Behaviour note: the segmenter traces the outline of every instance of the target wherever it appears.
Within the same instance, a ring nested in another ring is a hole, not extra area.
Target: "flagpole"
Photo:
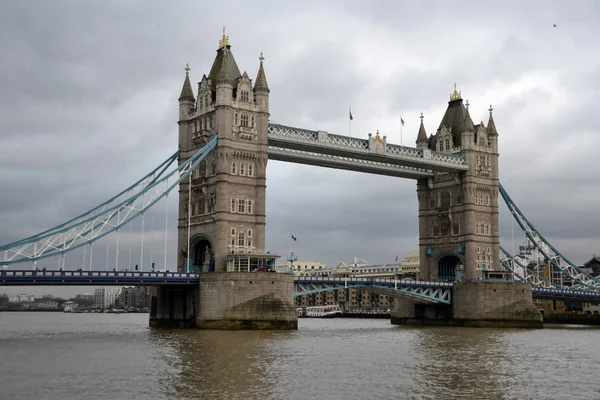
[[[403,132],[402,134],[403,129],[402,118],[401,116],[401,124],[400,128],[401,132],[399,133],[401,133],[400,138],[400,144],[402,147],[402,140]]]
[[[351,125],[352,119],[351,106],[349,103],[349,135],[351,138]]]

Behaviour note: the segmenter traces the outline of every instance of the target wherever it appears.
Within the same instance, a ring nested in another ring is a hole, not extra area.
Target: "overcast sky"
[[[264,53],[266,74],[271,90],[271,122],[348,135],[348,104],[353,104],[352,136],[364,137],[378,129],[391,142],[414,146],[422,111],[428,134],[434,132],[443,116],[454,82],[469,101],[474,122],[486,121],[491,103],[499,136],[501,182],[527,216],[562,252],[580,264],[599,251],[600,206],[597,162],[600,134],[600,4],[594,1],[412,2],[385,1],[217,2],[102,1],[35,1],[0,3],[0,245],[42,231],[100,203],[141,177],[177,149],[177,107],[186,63],[190,64],[193,85],[209,72],[224,24],[239,67],[255,79],[260,51]],[[321,261],[333,265],[357,256],[374,263],[391,262],[418,247],[416,181],[269,161],[267,177],[267,249],[283,255],[290,253],[289,233],[299,238],[293,248],[301,260]],[[164,260],[164,203],[146,219],[145,259]],[[506,207],[501,207],[501,243],[511,249],[511,222]],[[170,205],[169,256],[174,268],[176,212]],[[94,269],[105,269],[106,244],[94,247]],[[0,292],[47,292],[51,289],[1,288]],[[122,235],[121,265],[128,260],[127,235]],[[82,255],[67,257],[69,267],[80,267]],[[139,235],[134,235],[133,258],[139,260]],[[405,121],[401,139],[399,117]],[[523,238],[514,231],[517,244]],[[149,231],[154,214],[154,231]]]

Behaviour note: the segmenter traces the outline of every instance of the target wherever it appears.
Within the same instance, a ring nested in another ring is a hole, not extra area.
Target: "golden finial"
[[[378,129],[376,132],[376,139],[380,139],[380,134]]]
[[[461,91],[457,91],[456,86],[456,82],[454,85],[454,91],[450,96],[450,101],[458,100],[462,100]]]
[[[191,70],[189,67],[189,63],[186,63],[185,72],[186,70],[186,75],[189,75],[189,71]]]
[[[219,49],[221,49],[225,47],[230,45],[229,42],[229,38],[226,34],[226,29],[224,25],[223,27],[222,32],[222,37],[219,42]]]
[[[262,64],[265,58],[264,59],[263,52],[261,52],[259,58],[261,64]]]

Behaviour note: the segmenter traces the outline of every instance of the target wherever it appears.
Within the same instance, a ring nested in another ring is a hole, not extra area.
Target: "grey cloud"
[[[161,2],[28,2],[8,2],[0,6],[0,180],[0,244],[15,240],[51,226],[94,206],[135,181],[177,148],[177,101],[186,62],[191,63],[193,83],[210,69],[222,23],[227,25],[238,66],[255,79],[258,53],[264,50],[266,74],[271,88],[271,120],[283,124],[346,134],[348,129],[347,106],[352,103],[354,116],[352,135],[362,137],[378,128],[393,142],[398,142],[397,121],[401,112],[405,120],[404,144],[414,144],[420,111],[424,111],[427,133],[435,133],[455,81],[470,101],[474,120],[487,122],[487,108],[491,102],[500,136],[501,181],[535,225],[580,263],[597,251],[598,175],[593,166],[600,122],[596,108],[600,78],[599,5],[592,1],[567,4],[561,2],[527,3],[512,1],[483,5],[477,2],[440,2],[416,3],[344,1],[296,3],[267,2],[249,7],[244,2],[226,2],[208,6],[190,2],[176,8]],[[281,254],[289,253],[289,231],[300,239],[293,247],[302,259],[320,260],[332,264],[358,256],[373,262],[388,262],[416,248],[418,235],[415,182],[276,162],[268,163],[267,232],[269,250]],[[553,77],[555,84],[540,85],[516,92],[506,90],[527,78]],[[174,261],[176,207],[170,206],[169,256]],[[510,242],[512,224],[505,208],[501,209],[502,242]],[[165,244],[157,224],[155,235],[147,234],[151,248],[162,249]],[[103,266],[103,250],[94,251],[94,258]],[[164,219],[163,203],[155,215],[156,221]],[[558,87],[566,94],[562,98],[553,94]]]

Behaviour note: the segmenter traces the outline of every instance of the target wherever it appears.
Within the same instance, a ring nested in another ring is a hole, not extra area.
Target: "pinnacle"
[[[487,129],[488,134],[493,135],[498,135],[498,133],[496,129],[494,120],[492,114],[493,109],[492,108],[490,104],[490,110],[489,108],[490,113],[488,122]]]
[[[181,102],[186,100],[194,102],[194,95],[189,78],[189,74],[190,68],[186,64],[186,75],[179,99],[177,100]]]
[[[257,89],[264,90],[268,92],[270,91],[268,85],[265,74],[263,64],[264,58],[262,52],[259,58],[260,62],[258,73],[257,76],[255,83],[254,90],[256,91]]]
[[[473,132],[475,130],[473,122],[470,116],[468,104],[468,101],[467,103],[466,112],[463,125],[463,129],[464,131]]]
[[[427,147],[428,143],[427,135],[424,127],[423,120],[423,115],[421,112],[421,120],[420,127],[418,132],[418,136],[416,142],[416,144],[418,148],[423,147]]]

